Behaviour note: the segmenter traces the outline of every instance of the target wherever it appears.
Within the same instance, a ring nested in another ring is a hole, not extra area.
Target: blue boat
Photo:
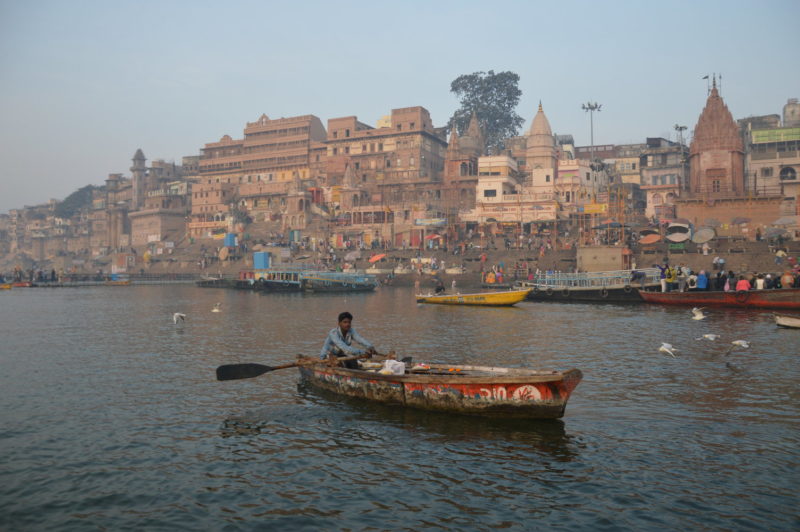
[[[378,284],[376,277],[372,275],[360,273],[320,271],[304,271],[301,275],[301,281],[303,284],[303,290],[311,292],[339,292],[370,291],[374,290]]]
[[[370,291],[375,289],[378,284],[376,277],[372,275],[360,273],[324,271],[309,269],[296,268],[294,269],[275,269],[253,270],[252,276],[245,280],[240,280],[241,288],[249,288],[255,290],[282,292],[339,292]]]

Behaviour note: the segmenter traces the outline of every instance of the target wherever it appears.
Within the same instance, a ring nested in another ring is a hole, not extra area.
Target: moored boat
[[[371,400],[383,403],[398,404],[421,409],[465,414],[528,419],[554,419],[563,417],[569,397],[582,378],[582,372],[577,369],[566,371],[538,371],[529,369],[482,366],[431,364],[427,369],[418,371],[412,370],[400,375],[386,375],[361,369],[349,369],[321,364],[299,366],[301,377],[312,386],[346,396]]]
[[[378,285],[376,277],[372,275],[352,272],[304,271],[301,275],[301,281],[303,290],[310,292],[338,292],[371,291],[375,289]]]
[[[784,309],[800,309],[800,289],[795,288],[791,289],[779,289],[736,291],[723,292],[719,291],[653,292],[639,290],[639,294],[645,302],[650,303],[669,305],[725,307]]]
[[[537,301],[630,303],[643,301],[635,288],[641,287],[653,287],[660,286],[660,271],[656,268],[642,268],[644,269],[570,273],[563,272],[555,273],[546,273],[530,281],[517,281],[517,287],[532,288],[527,299]]]
[[[800,316],[795,316],[783,315],[773,314],[777,326],[785,328],[789,328],[800,329]]]
[[[416,295],[416,299],[417,303],[456,305],[495,306],[511,306],[525,299],[532,288],[525,288],[516,290],[486,292],[467,294]]]
[[[9,290],[12,288],[12,284],[10,283],[0,283],[0,290]]]

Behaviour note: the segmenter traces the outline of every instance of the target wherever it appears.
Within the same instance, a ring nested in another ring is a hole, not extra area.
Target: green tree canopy
[[[56,206],[54,213],[56,216],[65,219],[70,218],[84,208],[90,206],[92,201],[92,192],[96,187],[92,185],[88,185],[79,189],[71,194]]]
[[[459,96],[461,106],[453,115],[448,124],[449,128],[456,127],[460,135],[466,130],[472,113],[476,113],[484,135],[487,149],[492,153],[499,153],[503,148],[504,140],[517,134],[524,121],[515,111],[522,93],[518,87],[519,75],[509,71],[496,73],[491,70],[487,72],[477,72],[460,76],[451,82],[451,92]]]

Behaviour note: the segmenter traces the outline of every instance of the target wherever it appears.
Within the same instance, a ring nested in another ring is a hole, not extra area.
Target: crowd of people
[[[702,269],[696,272],[684,265],[672,266],[665,260],[662,265],[654,264],[660,271],[661,292],[680,291],[742,291],[787,288],[800,288],[800,267],[796,264],[781,273],[749,272],[744,271],[738,272],[724,269],[725,260],[715,256],[713,264],[715,272]]]

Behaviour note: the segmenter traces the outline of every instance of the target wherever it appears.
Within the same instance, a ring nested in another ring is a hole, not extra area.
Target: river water
[[[0,294],[0,530],[266,530],[467,530],[564,528],[590,530],[647,529],[787,530],[799,529],[797,485],[800,475],[800,331],[776,329],[769,314],[711,309],[705,322],[692,321],[689,309],[639,305],[632,306],[523,303],[514,308],[463,308],[415,305],[411,288],[383,288],[374,293],[351,295],[273,295],[177,285],[13,290]],[[294,369],[276,371],[250,380],[216,382],[213,369],[223,363],[254,362],[276,365],[293,361],[297,353],[316,355],[342,309],[355,314],[354,327],[384,351],[393,349],[418,361],[582,369],[585,378],[573,394],[562,421],[516,422],[430,413],[341,399],[302,386]],[[749,339],[751,346],[723,356],[731,340]],[[676,359],[657,352],[662,341],[678,348]],[[722,335],[718,341],[694,340],[706,332]],[[186,323],[174,325],[172,313],[186,312]],[[221,313],[210,312],[215,302],[222,302]]]

